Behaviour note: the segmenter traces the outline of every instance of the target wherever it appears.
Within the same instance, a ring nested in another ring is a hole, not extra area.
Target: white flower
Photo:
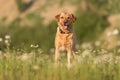
[[[93,63],[95,64],[104,63],[112,63],[114,58],[112,53],[108,53],[110,54],[106,54],[99,56],[97,56],[97,57],[93,59]]]
[[[43,53],[43,50],[42,49],[38,49],[39,54],[40,53]]]
[[[118,29],[114,29],[112,33],[114,35],[115,35],[119,34],[119,30]]]
[[[101,57],[97,57],[93,59],[93,63],[96,64],[101,63],[102,62]]]
[[[9,44],[9,40],[5,40],[5,44]]]
[[[107,37],[111,36],[113,34],[110,32],[108,32],[106,33]]]
[[[89,56],[90,58],[91,54],[91,50],[85,50],[84,52],[83,50],[82,56],[83,58],[87,56]]]
[[[84,43],[80,46],[84,49],[88,48],[91,49],[92,47],[93,46],[89,43]]]
[[[96,41],[95,44],[96,46],[100,46],[101,42],[100,44],[100,41]]]
[[[108,51],[104,49],[100,49],[102,50],[98,53],[101,54],[106,54]]]
[[[30,47],[31,47],[35,46],[31,44]]]
[[[26,52],[25,54],[24,54],[21,56],[20,57],[21,60],[24,61],[28,60],[30,57]]]
[[[2,40],[4,39],[0,38],[0,42],[4,41]]]
[[[102,60],[105,62],[110,62],[108,63],[112,62],[113,58],[113,54],[111,52],[110,54],[106,54],[102,56]]]
[[[114,31],[110,31],[106,34],[107,36],[108,37],[109,37],[113,35],[118,35],[119,34],[119,30],[117,29],[112,30]]]
[[[39,68],[39,66],[38,65],[34,65],[33,68],[34,70],[38,70]]]
[[[38,44],[36,45],[31,44],[30,47],[33,48],[38,48],[40,46]]]
[[[11,38],[10,35],[5,35],[5,39],[10,39]]]

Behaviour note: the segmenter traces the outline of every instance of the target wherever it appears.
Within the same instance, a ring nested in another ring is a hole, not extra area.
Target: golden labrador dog
[[[60,54],[60,49],[64,47],[65,50],[66,48],[67,53],[67,57],[68,67],[70,67],[70,62],[71,64],[70,58],[71,60],[71,54],[73,54],[74,58],[76,58],[76,54],[75,51],[76,53],[76,48],[75,47],[76,41],[75,34],[73,28],[73,24],[76,20],[76,17],[72,14],[64,12],[62,13],[61,13],[55,16],[56,19],[58,24],[56,35],[55,40],[55,62],[57,62],[59,58]]]

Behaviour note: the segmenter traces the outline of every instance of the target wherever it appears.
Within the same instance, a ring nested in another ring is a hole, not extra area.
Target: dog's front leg
[[[71,66],[71,53],[72,53],[71,49],[68,49],[67,52],[67,67],[70,68]]]
[[[57,63],[60,55],[59,50],[58,46],[57,48],[56,46],[55,53],[55,63]]]

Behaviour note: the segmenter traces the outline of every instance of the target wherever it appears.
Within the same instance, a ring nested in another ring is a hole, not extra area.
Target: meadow
[[[51,51],[51,55],[49,55],[45,53],[41,49],[32,46],[32,51],[28,52],[27,52],[20,50],[14,51],[9,50],[9,48],[3,52],[0,52],[0,80],[119,80],[120,78],[120,59],[119,52],[120,54],[120,49],[117,49],[112,51],[108,51],[104,49],[93,49],[89,47],[88,49],[84,49],[85,47],[84,47],[81,49],[79,49],[79,53],[77,56],[77,61],[74,61],[74,59],[72,59],[72,66],[69,70],[67,67],[67,64],[66,55],[64,52],[61,54],[61,58],[57,66],[54,63],[54,51],[55,50]],[[85,46],[87,47],[89,46]]]
[[[13,8],[9,8],[9,4],[13,2],[11,1],[10,3],[6,0],[6,5],[1,8],[0,13],[0,80],[120,80],[120,24],[120,9],[119,0],[85,0],[58,0],[54,1],[40,0],[26,0],[19,0],[13,1],[15,9],[13,13],[11,12]],[[57,26],[57,22],[55,20],[54,16],[61,11],[68,11],[72,12],[77,17],[77,21],[74,23],[74,27],[76,34],[78,43],[77,44],[78,52],[77,56],[77,60],[72,59],[71,67],[69,70],[67,67],[66,52],[61,52],[61,57],[57,65],[55,65],[54,60],[54,54],[55,50],[54,45],[54,40]],[[5,16],[1,13],[4,12],[4,9],[8,9],[9,15],[7,12]],[[13,21],[8,22],[10,18]],[[47,23],[44,22],[47,21]]]

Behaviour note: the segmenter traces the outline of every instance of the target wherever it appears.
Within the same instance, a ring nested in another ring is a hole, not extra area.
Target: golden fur
[[[70,63],[71,55],[72,53],[75,59],[76,57],[76,53],[75,55],[76,50],[75,46],[76,42],[75,34],[73,28],[73,24],[76,20],[76,18],[73,14],[69,14],[69,13],[64,12],[62,13],[61,13],[55,16],[56,19],[58,24],[56,35],[55,40],[55,62],[57,62],[59,58],[60,54],[60,49],[64,47],[66,49],[67,53],[67,57],[68,67],[70,67]]]

